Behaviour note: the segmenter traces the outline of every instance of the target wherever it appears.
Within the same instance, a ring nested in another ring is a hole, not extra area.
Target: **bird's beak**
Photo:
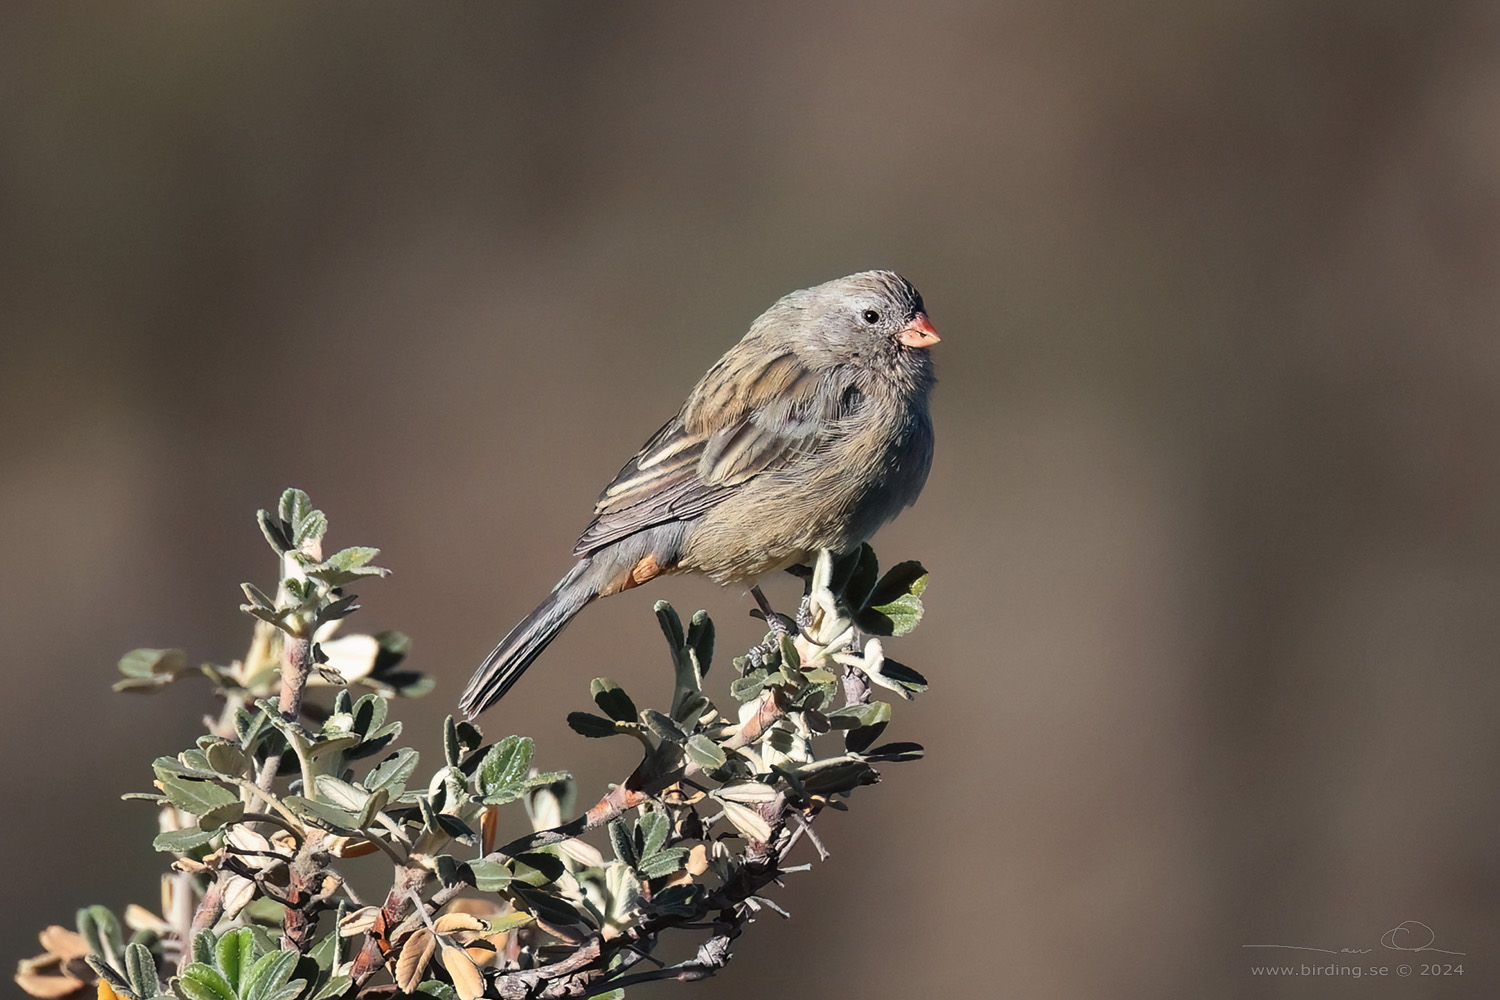
[[[926,348],[941,340],[925,313],[918,312],[915,316],[897,335],[897,340],[903,345],[914,348]]]

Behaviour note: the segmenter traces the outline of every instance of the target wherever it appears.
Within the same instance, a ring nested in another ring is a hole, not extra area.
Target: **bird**
[[[940,340],[915,286],[894,271],[872,269],[786,294],[757,318],[746,333],[697,383],[675,416],[653,434],[599,495],[593,517],[573,548],[576,563],[542,602],[506,635],[480,665],[460,699],[461,712],[470,720],[501,699],[569,622],[589,603],[674,573],[700,573],[720,584],[749,583],[766,574],[814,562],[820,549],[849,553],[917,499],[931,467],[934,439],[928,401],[935,379],[929,348]]]

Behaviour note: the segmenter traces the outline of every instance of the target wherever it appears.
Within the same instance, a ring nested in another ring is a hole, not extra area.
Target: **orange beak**
[[[915,348],[926,348],[941,340],[925,313],[918,312],[914,318],[898,333],[897,340],[905,346]]]

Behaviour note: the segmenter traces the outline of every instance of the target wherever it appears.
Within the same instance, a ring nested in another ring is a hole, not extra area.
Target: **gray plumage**
[[[848,552],[918,498],[930,468],[934,440],[927,399],[935,379],[927,346],[937,340],[915,287],[892,271],[868,271],[788,294],[757,319],[743,338],[701,378],[676,416],[655,433],[599,496],[593,519],[573,549],[580,559],[544,602],[506,636],[476,672],[460,702],[469,719],[500,699],[575,614],[595,598],[619,592],[666,573],[699,572],[722,584],[749,581],[769,572],[811,562],[821,548]]]

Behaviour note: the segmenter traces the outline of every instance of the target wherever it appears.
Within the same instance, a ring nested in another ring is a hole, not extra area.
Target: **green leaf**
[[[757,697],[764,687],[769,674],[765,668],[757,668],[744,676],[732,681],[730,687],[730,695],[737,701],[741,703],[747,702]]]
[[[910,699],[913,694],[926,691],[929,687],[925,677],[915,670],[898,662],[885,657],[877,671],[867,671],[868,676],[876,683],[896,692],[903,698]]]
[[[308,956],[312,959],[319,969],[321,974],[326,974],[340,962],[342,939],[337,932],[324,935],[321,941],[308,952]],[[346,903],[341,899],[334,914],[333,927],[337,929],[346,915]]]
[[[915,628],[924,613],[920,597],[927,587],[928,573],[919,563],[907,562],[894,567],[877,585],[867,607],[855,615],[856,624],[867,633],[883,636],[898,636],[907,634]]]
[[[134,650],[126,654],[119,662],[119,668],[122,674],[135,678],[155,678],[162,675],[175,676],[187,668],[186,654],[181,649],[154,649],[144,648]]]
[[[480,859],[467,863],[473,875],[475,888],[483,892],[498,892],[503,890],[513,878],[513,874],[509,867],[501,863],[488,860]]]
[[[459,995],[452,985],[438,980],[428,980],[421,983],[417,988],[417,992],[441,1000],[460,1000]]]
[[[200,964],[211,965],[216,948],[218,937],[210,930],[199,931],[194,937],[192,945],[192,955],[193,961]]]
[[[555,855],[537,852],[519,854],[511,860],[514,881],[531,886],[540,887],[550,883],[561,877],[566,869],[564,863]]]
[[[674,654],[683,648],[685,642],[685,638],[680,618],[671,605],[665,601],[658,601],[654,606],[654,610],[658,619],[660,626]]]
[[[437,825],[445,834],[461,844],[472,847],[478,845],[479,839],[473,830],[461,820],[454,816],[444,813],[438,813],[435,818]]]
[[[226,825],[239,821],[245,811],[245,806],[243,802],[238,800],[213,808],[199,816],[199,828],[206,832],[214,832]]]
[[[380,549],[369,547],[349,547],[339,551],[325,560],[325,565],[341,570],[348,570],[364,566],[379,554]]]
[[[224,976],[217,970],[207,965],[195,962],[189,965],[174,982],[177,991],[184,995],[188,1000],[238,1000],[236,993],[226,981]]]
[[[341,974],[330,977],[312,996],[310,1000],[335,1000],[344,996],[353,986],[353,979],[350,975]]]
[[[689,759],[706,772],[712,772],[723,766],[727,760],[724,750],[716,743],[701,732],[690,737],[685,745],[685,750]]]
[[[653,709],[645,709],[642,713],[642,722],[649,731],[660,739],[674,743],[685,744],[689,736],[680,727],[667,716]]]
[[[863,760],[882,762],[902,762],[920,759],[925,755],[925,749],[919,744],[911,742],[892,742],[875,748],[867,753],[862,754]]]
[[[571,775],[564,771],[554,771],[531,775],[514,785],[504,787],[491,794],[485,796],[480,800],[487,805],[504,805],[516,800],[535,789],[564,782],[571,781]]]
[[[926,588],[929,578],[928,571],[918,561],[907,561],[898,564],[890,569],[880,580],[870,595],[867,606],[876,607],[892,602],[903,596],[921,597]]]
[[[204,737],[199,739],[199,744],[211,769],[222,775],[237,777],[243,774],[246,762],[246,755],[241,746],[227,740],[209,737]]]
[[[608,824],[608,833],[612,848],[618,860],[633,870],[639,861],[633,837],[622,819],[615,819]]]
[[[179,830],[162,832],[153,839],[153,849],[160,852],[187,853],[212,841],[217,834],[217,830],[203,830],[196,826]]]
[[[658,853],[664,847],[670,832],[670,823],[666,816],[659,812],[652,810],[641,816],[637,823],[637,833],[641,846],[640,854],[644,857]]]
[[[234,721],[236,735],[242,747],[249,748],[254,742],[258,740],[269,724],[268,712],[261,708],[253,709],[242,707],[235,712]]]
[[[362,782],[371,792],[385,791],[393,798],[399,798],[406,789],[406,782],[414,772],[419,762],[419,753],[411,748],[401,748],[372,769]]]
[[[686,884],[666,887],[655,893],[648,904],[648,908],[654,912],[685,917],[691,917],[698,912],[699,901],[705,891],[703,886],[695,884]]]
[[[201,815],[215,808],[239,801],[237,794],[212,781],[192,779],[157,769],[158,779],[163,792],[176,807],[195,815]]]
[[[315,567],[308,570],[309,576],[323,581],[331,587],[340,587],[361,577],[390,575],[388,569],[367,565],[379,553],[379,549],[366,547],[350,547],[337,552]]]
[[[136,996],[144,998],[156,997],[162,991],[155,959],[150,950],[140,943],[131,943],[125,949],[125,969],[129,983]]]
[[[850,791],[856,787],[877,783],[881,775],[861,760],[837,759],[833,761],[802,768],[799,774],[807,794],[829,796]]]
[[[345,835],[355,834],[359,828],[359,817],[357,813],[326,803],[295,795],[291,795],[283,797],[283,804],[300,819],[309,825],[332,832]]]
[[[457,767],[460,762],[462,751],[456,728],[456,719],[451,715],[447,715],[444,722],[443,743],[446,764],[451,767]]]
[[[279,951],[264,954],[247,972],[240,994],[241,1000],[289,1000],[286,993],[291,985],[291,977],[300,955],[295,951]],[[291,991],[290,996],[295,997],[306,983],[302,980],[295,980],[299,985],[295,991]]]
[[[644,858],[635,871],[644,878],[657,878],[672,874],[682,868],[689,853],[686,848],[678,847],[663,850]]]
[[[530,738],[511,735],[496,743],[486,754],[478,770],[478,786],[482,795],[490,796],[519,787],[525,779],[534,750],[534,743]]]
[[[590,687],[592,697],[598,707],[609,719],[626,722],[635,722],[639,719],[635,704],[621,687],[611,679],[606,677],[599,677],[592,681]]]
[[[795,683],[801,684],[801,677],[795,675],[799,673],[802,665],[800,654],[796,647],[794,638],[789,635],[779,635],[779,647],[783,673]]]
[[[541,919],[562,926],[586,922],[575,905],[557,894],[534,889],[518,889],[515,892],[517,900],[530,912]]]
[[[313,510],[300,520],[300,523],[294,523],[293,538],[294,545],[299,548],[313,541],[319,540],[326,534],[328,526],[327,518],[321,511]]]
[[[867,709],[857,716],[859,724],[845,734],[845,746],[848,751],[858,753],[863,751],[874,743],[884,731],[891,717],[891,705],[885,702],[873,702],[863,708]]]
[[[885,702],[871,702],[846,705],[825,714],[835,728],[847,729],[872,725],[889,720],[891,716],[891,705]]]
[[[620,727],[612,720],[584,712],[571,712],[567,717],[567,723],[574,731],[587,738],[603,738],[630,731]]]
[[[363,810],[370,797],[370,792],[330,775],[320,774],[314,777],[314,784],[317,800],[351,812],[357,815]]]
[[[257,521],[267,541],[278,555],[283,555],[292,548],[291,538],[282,521],[263,509],[257,512]]]
[[[699,610],[692,616],[685,640],[687,648],[691,650],[695,656],[700,677],[707,673],[711,665],[715,639],[715,626],[706,611]]]
[[[228,985],[238,995],[243,994],[246,976],[254,962],[256,954],[254,934],[248,927],[226,932],[218,941],[215,951],[215,963]]]
[[[842,595],[847,607],[858,609],[866,606],[878,580],[878,561],[871,547],[863,542],[847,566],[836,567],[832,588],[834,593]]]
[[[161,690],[170,684],[174,679],[168,675],[148,678],[124,678],[111,684],[111,691],[125,693],[137,693],[150,694]]]

